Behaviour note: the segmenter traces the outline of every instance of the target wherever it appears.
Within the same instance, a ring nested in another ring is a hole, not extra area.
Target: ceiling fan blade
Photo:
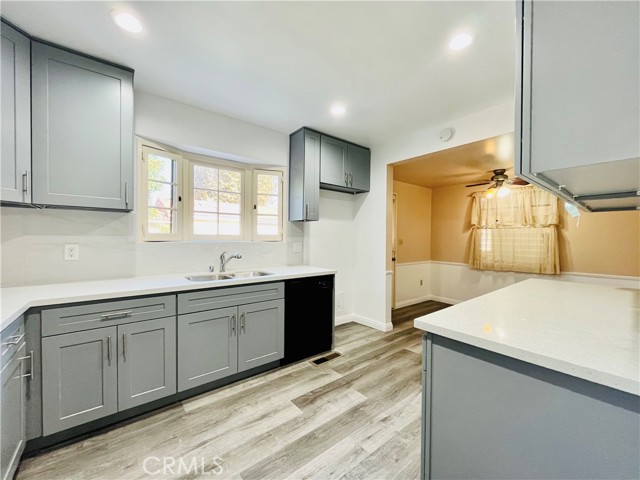
[[[473,184],[465,185],[465,187],[472,187],[485,185],[489,185],[491,182],[489,181],[487,181],[485,182]]]
[[[521,185],[519,186],[530,185],[528,184],[530,183],[525,180],[518,177],[514,177],[514,178],[509,180],[509,183],[513,185]]]

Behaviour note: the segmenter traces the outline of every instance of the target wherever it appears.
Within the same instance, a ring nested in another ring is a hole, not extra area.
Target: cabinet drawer
[[[272,283],[206,290],[182,294],[178,294],[178,314],[192,313],[209,310],[229,307],[284,298],[284,282],[278,282]]]
[[[0,364],[3,368],[25,341],[24,317],[21,317],[14,321],[11,325],[4,329],[0,335],[1,349],[1,357]]]
[[[61,307],[61,308],[46,309],[42,311],[42,336],[47,336],[86,330],[108,326],[172,316],[176,315],[176,302],[175,295],[122,300]]]

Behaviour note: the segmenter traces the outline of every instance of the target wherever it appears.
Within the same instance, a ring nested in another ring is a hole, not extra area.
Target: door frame
[[[391,219],[392,230],[391,234],[392,240],[392,251],[391,255],[392,265],[392,302],[391,306],[392,310],[396,308],[396,276],[397,254],[397,193],[392,193],[392,221]]]

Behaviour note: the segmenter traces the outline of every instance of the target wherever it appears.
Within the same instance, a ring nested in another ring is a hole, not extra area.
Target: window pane
[[[220,170],[220,191],[234,192],[239,193],[241,192],[241,174],[240,172],[225,170]]]
[[[220,217],[219,229],[220,235],[240,235],[240,215],[235,215],[221,214]]]
[[[175,208],[174,202],[175,198],[174,191],[174,186],[170,184],[161,183],[153,181],[148,181],[148,206],[152,207]]]
[[[220,212],[226,213],[241,214],[241,194],[226,193],[222,192],[218,195],[220,195]]]
[[[153,208],[148,208],[148,226],[149,234],[169,234],[175,231],[175,223],[176,219],[175,212],[169,209]]]
[[[277,196],[265,195],[257,195],[257,213],[260,214],[278,215],[279,212],[278,203],[279,198]]]
[[[271,216],[257,215],[257,235],[278,235],[278,218],[275,216]]]
[[[279,177],[275,175],[263,174],[257,174],[257,194],[265,194],[278,195],[279,191]]]
[[[194,183],[194,187],[199,188],[204,188],[212,190],[217,190],[218,188],[219,173],[217,168],[210,167],[198,165],[194,165],[193,178]]]
[[[214,213],[194,212],[193,223],[193,233],[197,235],[218,235],[218,215]]]
[[[218,193],[207,190],[194,189],[194,211],[214,212],[218,212]]]
[[[158,180],[165,182],[170,183],[174,180],[173,167],[174,161],[170,158],[160,156],[153,154],[148,154],[147,158],[148,160],[148,175],[149,179]]]

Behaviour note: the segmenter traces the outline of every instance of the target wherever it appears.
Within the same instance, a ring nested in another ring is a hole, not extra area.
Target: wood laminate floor
[[[421,332],[413,327],[413,318],[447,306],[437,302],[424,303],[394,311],[394,331],[384,333],[353,323],[336,327],[336,349],[342,356],[317,366],[306,361],[276,370],[185,401],[69,445],[23,460],[17,475],[18,480],[35,479],[226,478],[239,480],[260,479],[418,479],[420,462],[421,350]]]

